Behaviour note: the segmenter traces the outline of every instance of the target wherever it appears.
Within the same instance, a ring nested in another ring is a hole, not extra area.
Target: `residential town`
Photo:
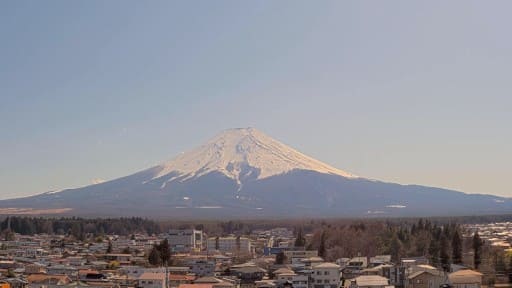
[[[109,235],[96,238],[94,242],[71,241],[62,235],[37,234],[33,236],[14,234],[12,239],[1,241],[0,255],[1,288],[49,288],[82,287],[193,288],[385,288],[395,287],[408,288],[436,288],[440,287],[477,288],[488,285],[483,274],[462,265],[451,265],[447,272],[431,265],[426,257],[410,257],[392,261],[392,255],[359,255],[355,257],[343,257],[329,263],[319,256],[319,251],[296,245],[311,235],[297,236],[289,228],[276,228],[267,230],[255,230],[247,235],[234,235],[224,236],[208,235],[201,230],[193,229],[173,229],[157,235],[134,234],[130,235]],[[509,225],[503,224],[465,226],[468,233],[479,231],[485,239],[504,248],[510,248]],[[168,260],[161,259],[162,254],[155,249],[165,244],[170,253]]]

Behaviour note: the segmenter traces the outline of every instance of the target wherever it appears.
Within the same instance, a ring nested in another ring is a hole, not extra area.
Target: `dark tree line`
[[[0,229],[5,233],[9,230],[24,235],[47,234],[71,235],[82,241],[87,235],[98,236],[107,234],[128,235],[135,233],[143,233],[152,234],[160,232],[160,227],[156,222],[138,217],[126,218],[87,219],[74,217],[68,218],[54,218],[32,217],[25,217],[11,216],[4,219],[0,224]]]

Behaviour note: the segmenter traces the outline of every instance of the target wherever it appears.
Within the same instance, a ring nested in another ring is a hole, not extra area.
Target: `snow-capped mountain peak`
[[[160,178],[171,173],[175,176],[166,181],[171,181],[178,178],[182,180],[201,176],[213,172],[219,172],[235,180],[240,186],[245,178],[262,179],[272,176],[286,173],[295,169],[308,170],[329,174],[336,174],[344,177],[355,178],[356,176],[328,165],[303,154],[290,147],[275,140],[254,128],[237,128],[223,131],[205,144],[193,150],[183,153],[170,161],[159,165],[159,172],[153,179]]]

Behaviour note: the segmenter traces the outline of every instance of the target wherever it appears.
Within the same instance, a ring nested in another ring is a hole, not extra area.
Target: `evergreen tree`
[[[106,251],[107,255],[108,253],[112,253],[113,251],[112,243],[110,239],[108,242],[107,250]]]
[[[418,222],[417,229],[419,230],[423,230],[425,227],[423,221],[423,220],[421,217]]]
[[[477,231],[475,234],[474,233],[472,244],[474,252],[474,268],[477,270],[481,263],[481,254],[482,250],[483,242],[480,237]]]
[[[277,265],[281,265],[285,263],[286,261],[286,256],[283,251],[280,251],[277,255],[276,253],[275,264]]]
[[[497,253],[495,257],[495,270],[497,274],[505,274],[506,270],[506,266],[504,258],[502,253]]]
[[[164,265],[168,265],[170,263],[171,257],[171,252],[170,245],[168,241],[168,239],[163,239],[158,246],[160,254],[161,259],[161,263]]]
[[[323,229],[321,234],[320,241],[320,242],[318,250],[318,255],[323,258],[326,256],[326,235],[327,237],[325,229],[324,231]]]
[[[442,235],[440,243],[440,258],[441,266],[444,271],[450,271],[450,261],[449,246],[449,242],[446,235]]]
[[[438,267],[440,263],[439,259],[440,257],[440,247],[439,240],[435,238],[437,237],[432,237],[430,243],[428,251],[429,252],[430,260],[433,266]]]
[[[149,263],[154,266],[158,266],[162,264],[161,259],[162,259],[158,248],[157,245],[154,245],[149,255],[148,260]]]
[[[392,262],[397,263],[399,263],[402,255],[402,243],[399,238],[396,234],[393,234],[390,245],[390,251]]]
[[[454,264],[462,264],[462,248],[463,250],[462,243],[462,238],[460,234],[459,229],[455,229],[452,239],[452,259]]]
[[[299,227],[297,233],[294,245],[296,247],[304,247],[306,243],[303,233],[303,231],[301,227]]]

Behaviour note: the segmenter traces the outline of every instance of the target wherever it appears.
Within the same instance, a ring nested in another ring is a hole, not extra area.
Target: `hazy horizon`
[[[200,145],[224,129],[239,127],[254,127],[283,143],[332,166],[365,177],[390,182],[440,187],[471,193],[491,194],[512,197],[511,185],[509,181],[512,137],[508,123],[512,123],[510,75],[512,41],[508,36],[510,2],[438,1],[421,3],[404,1],[369,2],[307,1],[254,2],[208,1],[179,2],[95,1],[5,1],[0,4],[0,35],[4,43],[0,47],[0,160],[0,199],[10,198],[87,185],[124,176],[150,167]]]

